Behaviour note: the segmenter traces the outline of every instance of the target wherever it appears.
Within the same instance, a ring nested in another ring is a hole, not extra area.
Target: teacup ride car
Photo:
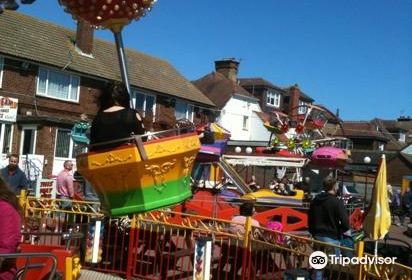
[[[108,142],[95,144],[94,147],[107,147],[107,145],[118,145],[112,148],[106,148],[81,154],[76,157],[78,171],[92,184],[109,216],[120,216],[144,212],[177,204],[191,197],[190,178],[194,161],[200,148],[199,136],[189,129],[184,129],[184,134],[180,128],[150,134],[151,140],[145,141],[149,135],[135,136]]]
[[[237,174],[237,178],[239,176],[232,166],[240,165],[243,166],[258,166],[278,168],[283,169],[283,172],[286,172],[286,169],[291,169],[298,173],[300,173],[302,167],[304,167],[308,161],[306,158],[300,157],[281,157],[274,155],[252,156],[225,155],[221,160],[225,171],[229,174]],[[254,200],[257,207],[270,207],[268,208],[279,206],[302,206],[304,202],[304,191],[299,189],[290,190],[283,193],[278,193],[268,187],[261,188],[254,192],[249,187],[237,188],[241,194],[240,197],[243,200]],[[241,180],[237,179],[238,183]]]
[[[239,165],[247,165],[281,167],[287,166],[292,169],[296,168],[298,169],[304,166],[308,160],[302,157],[296,158],[284,158],[273,155],[259,156],[223,155],[216,161],[211,163],[207,171],[207,162],[201,162],[201,164],[206,165],[206,176],[202,180],[202,186],[195,186],[193,198],[176,207],[174,211],[181,212],[187,212],[201,216],[215,217],[216,218],[230,220],[233,216],[238,214],[238,206],[245,201],[253,201],[257,211],[255,217],[261,225],[266,225],[275,216],[285,216],[283,221],[285,229],[289,231],[297,230],[306,226],[306,216],[304,208],[304,192],[301,190],[293,190],[286,195],[279,194],[267,189],[261,189],[254,192],[235,169],[234,166]],[[200,151],[199,155],[202,158]]]
[[[256,200],[257,205],[262,206],[275,206],[273,205],[279,206],[283,205],[292,206],[302,206],[304,199],[304,192],[301,190],[294,190],[289,192],[289,194],[280,194],[273,191],[269,189],[260,189],[258,191],[246,194],[242,196],[242,199]]]

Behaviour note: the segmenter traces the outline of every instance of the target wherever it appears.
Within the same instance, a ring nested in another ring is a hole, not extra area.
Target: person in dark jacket
[[[344,206],[343,202],[336,197],[336,193],[338,188],[336,180],[333,177],[329,176],[324,179],[323,184],[324,191],[322,192],[313,199],[310,205],[308,216],[309,231],[315,240],[339,246],[341,237],[343,233],[350,234],[349,218]],[[323,279],[323,272],[320,270],[315,270],[315,279],[318,280]],[[336,255],[340,255],[340,249],[335,247],[334,252],[326,252],[325,248],[321,249],[316,249],[327,253],[333,253]]]
[[[19,156],[16,154],[11,154],[9,157],[9,165],[8,165],[2,169],[1,170],[1,176],[3,180],[7,183],[10,188],[16,195],[20,195],[21,190],[26,189],[27,189],[29,184],[25,173],[20,169],[18,165],[19,161]]]
[[[333,177],[327,177],[324,179],[323,184],[324,190],[311,201],[308,217],[309,231],[313,237],[317,240],[337,245],[341,245],[339,241],[343,233],[347,232],[350,230],[348,214],[345,209],[343,202],[336,197],[337,186],[336,181]]]
[[[399,226],[404,225],[405,219],[408,216],[410,220],[410,223],[412,223],[412,192],[410,188],[411,187],[408,187],[403,195],[401,200],[401,204],[402,214],[399,216],[400,220],[400,224],[398,224]]]

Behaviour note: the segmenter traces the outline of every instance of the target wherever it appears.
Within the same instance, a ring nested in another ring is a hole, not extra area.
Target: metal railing
[[[57,265],[57,260],[56,256],[50,253],[10,253],[8,254],[0,254],[0,259],[3,259],[3,262],[6,262],[7,260],[11,260],[15,262],[19,259],[24,263],[23,267],[22,267],[16,271],[15,279],[25,279],[26,274],[31,270],[37,270],[41,269],[46,268],[47,278],[42,278],[45,279],[50,280],[54,279],[56,273]],[[50,266],[50,269],[47,269],[47,266]],[[37,261],[41,258],[41,262]]]
[[[38,225],[36,230],[30,232],[31,236],[43,231],[44,235],[37,234],[38,244],[62,244],[62,240],[53,236],[72,228],[87,234],[94,219],[100,219],[104,225],[103,236],[99,263],[95,264],[82,262],[83,266],[109,273],[114,273],[130,279],[183,279],[193,274],[195,242],[197,238],[207,236],[212,238],[213,246],[211,261],[211,272],[213,279],[282,279],[283,275],[301,268],[311,274],[316,273],[310,268],[308,260],[314,250],[334,252],[338,250],[348,256],[364,256],[363,247],[359,246],[357,250],[333,245],[314,240],[308,237],[273,231],[265,228],[251,226],[250,219],[242,231],[238,231],[244,226],[230,221],[169,211],[154,211],[129,217],[113,218],[105,218],[98,209],[98,203],[72,201],[72,208],[61,209],[59,200],[26,198],[25,205],[25,216],[26,228],[30,227],[30,223]],[[337,280],[356,279],[412,279],[412,268],[398,264],[386,265],[328,265],[322,272],[325,278]],[[83,252],[86,240],[71,242],[70,247]],[[84,251],[81,258],[83,260]]]

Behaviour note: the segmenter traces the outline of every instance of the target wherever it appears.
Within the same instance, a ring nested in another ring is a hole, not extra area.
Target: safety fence
[[[42,245],[62,245],[70,248],[79,255],[83,267],[100,271],[119,275],[128,279],[187,279],[204,268],[204,263],[198,263],[195,257],[197,241],[206,236],[212,241],[210,272],[212,279],[283,279],[283,275],[300,275],[309,277],[317,273],[309,267],[309,258],[313,251],[332,252],[339,252],[346,256],[364,256],[362,245],[357,250],[336,246],[310,239],[306,236],[295,235],[273,231],[264,228],[251,226],[249,218],[245,226],[228,221],[169,211],[155,211],[130,217],[108,218],[101,213],[98,202],[73,201],[69,204],[65,201],[53,199],[38,199],[29,197],[24,200],[25,209],[24,242]],[[398,264],[352,265],[330,264],[320,272],[326,279],[412,279],[412,268]],[[100,221],[102,237],[97,252],[97,261],[93,261],[90,255],[93,249],[90,243],[90,234],[96,230],[96,221]],[[72,240],[65,240],[62,236],[62,232],[83,233],[83,238]]]

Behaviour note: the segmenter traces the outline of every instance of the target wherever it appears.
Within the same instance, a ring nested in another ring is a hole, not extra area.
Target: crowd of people
[[[269,185],[269,189],[271,190],[276,194],[288,196],[289,195],[293,195],[293,191],[294,187],[287,177],[283,177],[282,179],[278,179],[278,178],[272,180]],[[250,180],[248,184],[249,188],[254,192],[259,190],[262,187],[256,182],[256,178],[255,175],[252,175]]]

